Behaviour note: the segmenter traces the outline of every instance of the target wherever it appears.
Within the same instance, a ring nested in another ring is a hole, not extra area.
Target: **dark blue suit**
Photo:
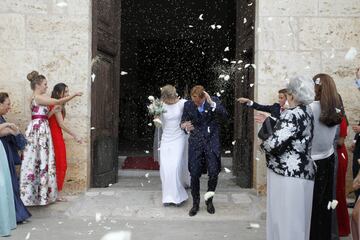
[[[212,108],[205,100],[204,106],[204,110],[201,114],[193,101],[188,101],[185,103],[181,122],[190,121],[195,128],[190,133],[189,139],[188,166],[191,177],[191,184],[192,194],[194,201],[198,201],[200,197],[199,193],[200,189],[200,183],[199,179],[206,168],[209,176],[208,191],[215,191],[217,183],[217,177],[221,169],[221,146],[219,136],[219,121],[228,117],[228,114],[226,110],[221,104],[218,98],[212,96],[212,100],[216,103],[216,107]]]

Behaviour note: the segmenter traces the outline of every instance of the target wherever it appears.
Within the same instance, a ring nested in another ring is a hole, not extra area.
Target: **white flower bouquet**
[[[150,102],[151,103],[147,106],[149,114],[153,116],[155,116],[154,117],[153,121],[155,126],[159,128],[160,127],[162,126],[162,121],[161,123],[160,116],[161,114],[166,112],[166,110],[163,103],[160,99],[154,98],[153,96],[149,96],[148,98]]]

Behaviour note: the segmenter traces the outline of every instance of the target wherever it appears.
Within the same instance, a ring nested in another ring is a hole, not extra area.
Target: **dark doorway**
[[[224,57],[233,61],[235,57],[235,39],[236,4],[235,0],[195,1],[191,2],[178,0],[166,1],[160,0],[144,1],[122,0],[121,63],[121,69],[129,74],[122,77],[120,96],[120,124],[119,135],[120,141],[119,150],[121,155],[144,154],[147,149],[151,153],[154,128],[147,126],[151,119],[147,115],[146,103],[148,104],[147,96],[152,95],[159,97],[160,87],[166,84],[172,84],[176,86],[180,96],[186,97],[191,87],[197,84],[203,85],[212,96],[218,94],[232,116],[233,116],[234,103],[233,78],[227,81],[218,78],[221,72],[230,70],[231,63],[223,61]],[[233,123],[231,119],[223,128],[222,141],[224,149],[232,149]],[[203,20],[199,19],[201,13]],[[215,30],[211,25],[215,25]]]

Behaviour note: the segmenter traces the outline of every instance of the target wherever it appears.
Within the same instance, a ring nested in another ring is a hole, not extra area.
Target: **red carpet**
[[[141,156],[135,157],[137,156],[133,156],[131,157],[127,157],[124,162],[122,168],[123,169],[135,169],[154,170],[159,170],[159,166],[158,162],[154,161],[153,157],[145,156]]]

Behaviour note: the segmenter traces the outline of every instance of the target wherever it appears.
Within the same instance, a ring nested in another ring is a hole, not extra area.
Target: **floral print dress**
[[[37,105],[34,98],[31,103],[32,119],[26,130],[25,135],[27,142],[23,155],[24,156],[21,168],[20,181],[21,198],[26,206],[46,205],[56,201],[57,195],[56,170],[53,146],[47,115],[48,113],[48,106]]]

